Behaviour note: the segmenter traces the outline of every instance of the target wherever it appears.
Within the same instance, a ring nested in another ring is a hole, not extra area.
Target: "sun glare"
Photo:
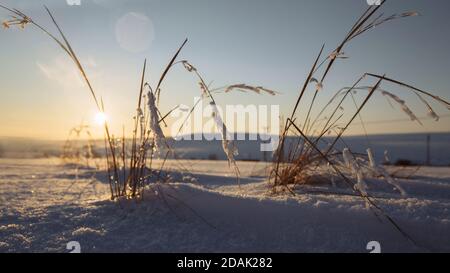
[[[106,114],[102,112],[97,112],[95,116],[95,120],[98,125],[104,125],[107,120],[107,118]]]

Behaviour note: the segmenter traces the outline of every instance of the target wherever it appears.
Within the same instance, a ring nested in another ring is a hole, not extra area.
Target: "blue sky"
[[[365,0],[287,0],[277,1],[255,0],[177,0],[123,1],[81,0],[81,6],[68,6],[65,0],[51,1],[0,0],[2,4],[20,9],[42,25],[55,30],[41,5],[45,4],[50,8],[86,67],[96,89],[103,97],[114,131],[120,131],[122,124],[128,126],[135,107],[143,58],[148,58],[149,65],[147,77],[151,84],[155,82],[174,52],[186,37],[190,40],[179,57],[193,63],[213,87],[236,83],[258,84],[282,93],[276,96],[235,93],[217,96],[218,104],[278,104],[285,117],[290,113],[300,88],[321,45],[325,43],[325,52],[330,52],[343,38],[354,22],[367,7]],[[83,120],[91,123],[95,114],[95,105],[91,102],[88,91],[80,82],[70,61],[55,44],[36,29],[28,27],[24,30],[0,30],[0,136],[25,136],[45,138],[63,138],[70,128]],[[356,39],[344,50],[349,59],[338,63],[325,83],[323,93],[319,94],[318,103],[323,104],[332,92],[352,84],[364,71],[384,74],[450,99],[450,57],[449,18],[450,2],[445,0],[391,0],[382,8],[385,15],[414,10],[422,15],[388,23]],[[424,127],[412,122],[390,123],[369,123],[378,120],[401,119],[407,117],[397,109],[392,109],[383,97],[377,95],[362,114],[370,133],[391,133],[437,131],[450,131],[449,119],[445,116],[438,122],[424,121]],[[194,96],[199,94],[197,81],[180,67],[172,71],[163,87],[161,106],[163,113],[178,104],[192,105]],[[415,97],[399,89],[391,89],[408,102],[420,117],[426,115],[426,111]],[[450,114],[442,106],[434,104],[438,113],[445,115]],[[361,134],[361,128],[355,125],[348,133]],[[8,13],[0,10],[0,20],[7,20]],[[101,137],[101,127],[97,133]]]

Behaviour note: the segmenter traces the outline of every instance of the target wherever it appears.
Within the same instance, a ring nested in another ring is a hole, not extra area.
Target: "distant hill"
[[[391,162],[394,163],[400,160],[406,160],[417,164],[421,164],[425,163],[427,154],[426,139],[427,133],[413,134],[371,135],[368,139],[364,136],[348,136],[343,138],[336,146],[341,149],[345,145],[350,146],[351,150],[356,153],[366,153],[366,148],[371,147],[374,153],[375,159],[381,163],[384,159],[384,151],[387,150]],[[0,157],[19,158],[34,158],[60,155],[64,144],[63,140],[55,141],[24,138],[0,137]],[[226,160],[219,135],[192,135],[190,136],[183,136],[183,140],[176,141],[170,138],[169,142],[176,152],[177,158],[197,159]],[[434,165],[450,165],[450,133],[431,133],[431,138],[430,149],[431,163]],[[265,142],[260,139],[254,140],[249,140],[250,136],[255,137],[255,135],[243,134],[245,140],[235,140],[240,154],[236,158],[239,160],[253,160],[257,161],[266,160],[270,160],[272,156],[271,152],[260,152],[260,145]],[[104,154],[103,140],[95,140],[96,153]],[[296,140],[294,137],[289,137],[286,142],[285,153]],[[319,146],[324,149],[331,138],[324,138],[324,142]],[[209,140],[215,137],[215,140]]]

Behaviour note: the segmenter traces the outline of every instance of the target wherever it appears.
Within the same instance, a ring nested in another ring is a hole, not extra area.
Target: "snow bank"
[[[198,182],[171,183],[146,191],[144,200],[138,203],[129,200],[118,203],[108,200],[108,185],[88,175],[89,170],[76,181],[69,175],[71,171],[67,167],[44,161],[29,161],[23,166],[12,160],[1,160],[0,182],[0,252],[67,252],[66,243],[76,240],[80,243],[82,252],[320,252],[368,252],[365,247],[369,241],[380,241],[382,252],[422,252],[431,251],[450,252],[450,168],[427,168],[418,172],[411,179],[397,179],[398,183],[409,193],[408,198],[404,198],[386,184],[374,179],[367,179],[370,192],[376,197],[374,201],[398,222],[401,227],[419,243],[420,247],[413,245],[386,222],[380,222],[366,207],[360,197],[353,195],[351,190],[338,187],[333,189],[320,185],[298,190],[305,193],[295,196],[287,195],[271,196],[264,180],[264,164],[237,162],[242,172],[241,188],[236,185],[233,173],[223,173],[227,169],[227,162],[203,162],[192,166]],[[23,173],[22,177],[12,177],[13,173]]]

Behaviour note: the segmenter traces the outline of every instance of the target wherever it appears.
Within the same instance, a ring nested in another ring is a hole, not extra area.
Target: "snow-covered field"
[[[418,244],[414,245],[393,228],[387,221],[376,218],[360,197],[354,196],[349,189],[341,188],[332,189],[320,183],[299,190],[300,194],[294,196],[287,194],[272,196],[265,180],[267,172],[265,163],[237,162],[242,173],[240,189],[233,174],[225,161],[169,161],[173,165],[182,164],[194,174],[196,181],[188,174],[173,174],[173,182],[147,191],[143,201],[139,202],[125,200],[113,202],[109,200],[109,186],[105,181],[104,174],[91,169],[62,164],[59,159],[0,159],[0,252],[68,252],[66,246],[69,241],[79,241],[82,252],[370,252],[366,248],[368,241],[379,241],[382,252],[450,252],[450,167],[424,167],[414,173],[415,169],[389,169],[390,173],[397,170],[398,182],[409,194],[403,198],[386,183],[373,179],[368,181],[369,192],[376,197],[375,202],[395,220]]]

